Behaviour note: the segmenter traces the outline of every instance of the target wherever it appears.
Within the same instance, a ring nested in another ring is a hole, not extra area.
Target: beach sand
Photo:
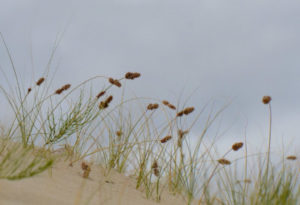
[[[135,189],[135,179],[130,177],[125,176],[113,170],[105,174],[105,170],[99,166],[92,165],[90,174],[88,178],[83,178],[80,162],[76,163],[71,167],[67,162],[58,162],[51,168],[33,177],[12,181],[4,179],[0,179],[0,204],[9,205],[79,205],[83,204],[100,205],[151,205],[155,204],[172,205],[179,205],[186,204],[180,197],[176,197],[168,193],[163,194],[160,202],[158,203],[150,199],[146,199],[145,194],[141,191]]]

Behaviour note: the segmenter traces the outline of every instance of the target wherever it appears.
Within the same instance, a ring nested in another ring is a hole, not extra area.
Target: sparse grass
[[[53,90],[49,74],[42,77],[36,81],[34,86],[27,88],[22,87],[7,46],[3,41],[9,57],[17,86],[16,93],[0,85],[1,92],[7,100],[14,115],[14,120],[1,135],[0,152],[0,178],[15,180],[33,176],[40,173],[53,165],[57,159],[53,153],[61,146],[65,151],[66,159],[72,166],[74,162],[91,159],[105,167],[108,173],[113,169],[119,172],[133,175],[136,180],[136,188],[143,191],[147,197],[159,202],[165,192],[184,197],[187,204],[290,204],[299,204],[300,190],[298,176],[300,171],[292,165],[293,161],[287,165],[287,160],[297,160],[297,156],[284,157],[280,165],[273,165],[270,157],[271,151],[271,111],[270,98],[263,97],[263,102],[269,106],[269,129],[267,154],[257,156],[261,163],[256,163],[257,167],[251,167],[255,170],[250,175],[248,162],[254,157],[247,155],[247,142],[238,142],[229,147],[227,152],[220,155],[214,152],[215,140],[210,144],[205,143],[205,138],[209,137],[215,139],[213,132],[215,123],[228,105],[223,106],[216,111],[212,105],[212,110],[208,110],[208,104],[201,107],[181,105],[175,105],[164,99],[148,99],[135,97],[127,100],[124,93],[126,82],[140,77],[140,73],[133,73],[129,72],[119,79],[102,76],[93,77],[74,87],[69,83]],[[98,94],[91,91],[87,92],[83,87],[94,80],[102,80],[106,86]],[[87,179],[92,171],[88,164],[83,163],[81,168],[84,172],[83,177]],[[233,159],[228,155],[234,151],[239,152],[244,163],[238,164],[239,159]],[[197,132],[193,133],[193,129],[197,124]],[[246,155],[241,154],[244,145]],[[119,91],[123,91],[121,95],[115,94]]]

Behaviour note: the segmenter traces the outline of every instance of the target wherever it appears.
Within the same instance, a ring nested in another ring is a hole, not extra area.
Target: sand
[[[97,204],[98,205],[150,205],[156,204],[171,205],[179,205],[186,204],[180,197],[176,197],[168,193],[163,195],[160,203],[157,203],[153,200],[145,198],[145,193],[135,189],[135,179],[120,174],[113,170],[109,174],[105,174],[105,170],[98,166],[92,166],[91,172],[89,178],[86,179],[82,177],[82,171],[79,163],[74,164],[71,168],[66,162],[60,162],[55,164],[52,168],[40,174],[30,178],[26,178],[21,180],[11,181],[4,179],[0,179],[0,204],[9,205],[61,205]]]

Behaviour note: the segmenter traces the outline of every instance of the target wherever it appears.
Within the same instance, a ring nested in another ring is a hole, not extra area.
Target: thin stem
[[[272,122],[272,112],[271,105],[269,102],[268,106],[269,104],[269,131],[268,140],[268,144],[267,159],[267,167],[266,172],[267,170],[267,174],[268,176],[270,157],[271,142],[271,138]]]

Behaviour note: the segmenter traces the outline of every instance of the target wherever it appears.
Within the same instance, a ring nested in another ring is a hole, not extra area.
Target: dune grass
[[[216,122],[228,105],[216,109],[208,104],[202,106],[191,106],[186,103],[176,105],[164,99],[156,99],[135,97],[127,99],[124,95],[125,83],[138,83],[141,73],[129,72],[118,78],[96,76],[83,82],[75,87],[68,83],[58,88],[51,88],[52,79],[49,73],[49,67],[46,68],[46,75],[38,79],[32,87],[28,88],[22,87],[10,53],[4,41],[3,43],[11,61],[11,68],[14,74],[16,85],[12,84],[6,86],[0,85],[1,92],[9,104],[14,116],[13,120],[1,135],[0,152],[0,179],[18,180],[38,174],[54,165],[58,159],[54,153],[62,149],[65,153],[65,159],[70,165],[83,160],[92,161],[106,168],[107,173],[113,169],[121,173],[128,174],[135,177],[136,188],[144,192],[146,197],[159,202],[165,192],[183,197],[188,204],[299,204],[300,190],[298,177],[299,170],[293,162],[297,161],[297,156],[283,156],[280,164],[273,165],[271,158],[271,98],[264,96],[263,103],[269,105],[269,134],[266,138],[268,145],[266,154],[259,154],[255,157],[248,155],[246,137],[244,142],[232,142],[232,147],[228,147],[228,152],[217,154],[215,150],[216,139],[208,145],[206,138],[215,139],[218,135],[211,131],[217,129]],[[84,88],[94,80],[102,81],[105,87],[97,92]],[[87,163],[83,163],[84,178],[88,178],[91,169]],[[240,153],[240,158],[236,159],[230,157],[232,152]],[[249,167],[249,160],[257,162],[255,167]],[[197,126],[197,135],[192,129]],[[137,82],[127,82],[133,80]]]

